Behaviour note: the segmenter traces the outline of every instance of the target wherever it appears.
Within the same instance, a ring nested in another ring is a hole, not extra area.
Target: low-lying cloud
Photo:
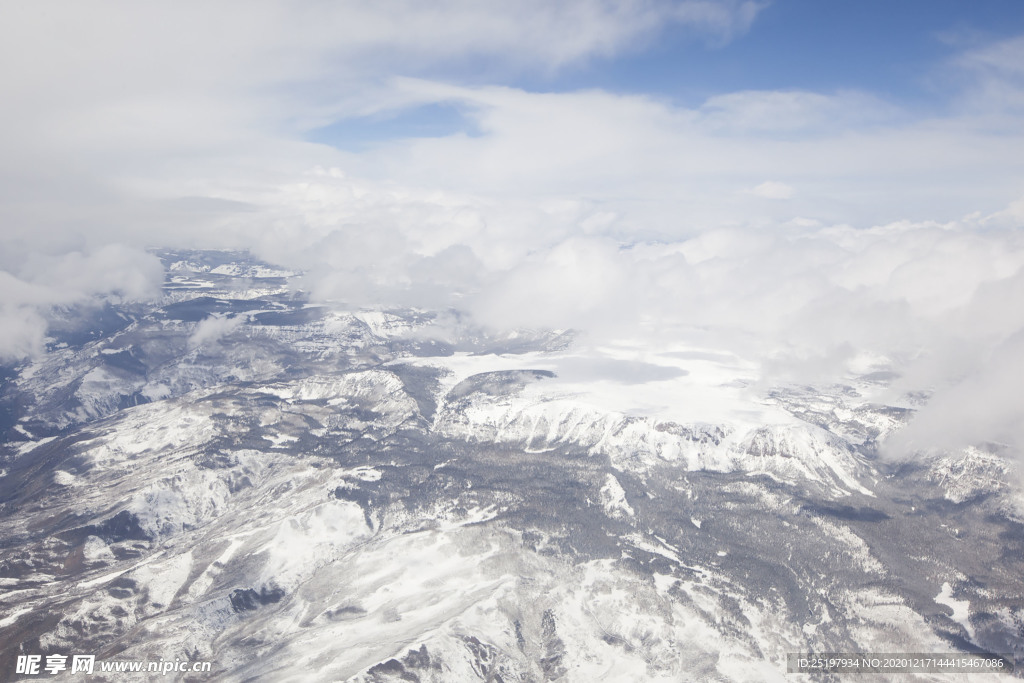
[[[213,315],[200,321],[188,339],[188,348],[197,349],[215,343],[238,328],[246,320],[246,316],[229,316]]]
[[[759,362],[765,386],[786,382],[827,384],[874,372],[894,377],[888,399],[900,403],[907,392],[931,392],[932,402],[886,452],[894,455],[989,441],[1019,448],[1024,442],[1012,389],[1024,378],[1017,341],[1024,330],[1024,234],[1003,210],[944,223],[903,221],[861,228],[801,221],[711,229],[673,240],[623,241],[605,205],[578,202],[541,204],[529,209],[444,195],[424,196],[392,194],[385,200],[365,183],[362,194],[351,219],[377,215],[384,230],[372,238],[359,229],[308,228],[302,233],[308,241],[290,253],[280,244],[268,250],[308,268],[312,292],[320,299],[355,305],[412,305],[438,309],[456,307],[489,328],[571,328],[581,331],[580,344],[596,346],[626,340],[654,350],[709,349]],[[322,182],[345,183],[350,181],[324,173]],[[337,218],[346,214],[340,209],[323,213]]]
[[[0,360],[11,361],[43,353],[47,326],[47,313],[55,307],[89,304],[100,298],[121,301],[148,299],[158,295],[164,279],[163,266],[156,257],[138,249],[112,244],[84,253],[75,251],[56,256],[37,253],[31,254],[20,264],[3,262],[9,270],[0,270]]]

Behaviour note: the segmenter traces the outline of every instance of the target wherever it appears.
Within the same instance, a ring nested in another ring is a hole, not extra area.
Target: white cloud
[[[948,221],[975,211],[994,212],[1019,196],[1024,186],[1017,164],[1018,150],[1024,147],[1024,131],[991,130],[977,121],[960,118],[912,120],[905,114],[863,125],[816,115],[796,125],[789,109],[765,114],[763,92],[751,100],[744,95],[733,106],[751,105],[753,113],[745,118],[733,111],[727,126],[703,107],[688,109],[641,96],[626,96],[597,91],[561,93],[531,93],[508,88],[468,88],[406,78],[393,86],[422,100],[456,102],[469,111],[480,134],[394,141],[362,153],[341,155],[337,163],[350,172],[371,180],[500,198],[581,198],[602,203],[609,213],[632,216],[632,224],[652,235],[672,237],[707,226],[811,217],[826,223],[879,224],[903,219]],[[770,178],[781,178],[801,191],[786,205],[768,206],[746,190]],[[829,101],[838,109],[848,106],[843,96],[814,95],[814,102]]]
[[[705,128],[718,134],[748,135],[755,134],[777,136],[796,133],[806,134],[828,134],[847,129],[896,122],[903,118],[899,109],[870,94],[854,91],[843,91],[833,94],[826,94],[796,90],[763,91],[742,91],[713,96],[704,102],[699,109],[702,124]]]
[[[642,0],[503,3],[448,0],[423,4],[406,0],[328,2],[244,2],[141,5],[132,2],[50,3],[46,8],[6,3],[0,10],[0,78],[7,101],[18,104],[0,110],[0,218],[6,237],[22,241],[27,248],[58,252],[118,241],[146,247],[152,241],[223,243],[217,227],[226,217],[224,210],[187,213],[169,203],[182,197],[269,196],[275,188],[314,166],[348,166],[345,155],[298,140],[305,130],[348,116],[426,100],[387,84],[392,75],[425,76],[473,67],[475,80],[488,68],[496,75],[561,69],[585,60],[636,49],[669,25],[681,25],[719,42],[748,29],[762,4],[735,0]]]
[[[155,256],[123,245],[110,244],[85,253],[75,251],[59,255],[48,255],[33,252],[23,257],[19,264],[5,258],[0,264],[9,269],[0,271],[0,360],[16,360],[41,353],[46,331],[46,315],[51,307],[87,303],[97,296],[119,300],[140,300],[158,295],[164,276],[162,265]]]
[[[959,75],[966,80],[965,97],[960,101],[965,110],[976,116],[988,117],[991,125],[997,125],[994,119],[1009,113],[1019,115],[1024,112],[1024,46],[1024,35],[1011,38],[971,49],[960,55],[954,62],[963,70]],[[1003,119],[1003,125],[1014,126],[1014,120]]]
[[[631,338],[654,350],[689,344],[735,354],[761,363],[763,381],[832,382],[854,374],[884,369],[900,374],[888,399],[897,401],[903,391],[934,390],[934,403],[888,451],[905,456],[914,449],[998,440],[1020,449],[1024,440],[1013,390],[1024,378],[1011,341],[1024,333],[1024,315],[1018,304],[1024,294],[1024,235],[1019,228],[990,229],[984,216],[944,224],[901,222],[866,229],[800,224],[718,229],[671,241],[625,244],[606,235],[583,235],[579,229],[599,208],[582,205],[518,216],[487,205],[457,205],[450,196],[432,207],[420,197],[405,224],[395,224],[388,240],[410,244],[418,222],[429,223],[438,215],[472,214],[462,231],[448,236],[454,243],[431,255],[391,251],[392,264],[375,269],[383,284],[361,291],[367,302],[421,303],[424,291],[430,305],[451,304],[472,314],[474,321],[496,327],[572,327],[584,331],[585,345]],[[317,249],[348,254],[348,243],[323,243]],[[457,286],[463,294],[448,299]],[[522,235],[522,244],[506,239]]]
[[[915,451],[946,450],[981,445],[1012,448],[1011,453],[1019,456],[1024,443],[1024,403],[1020,399],[1021,380],[1024,376],[1024,327],[1020,327],[1012,337],[993,347],[968,345],[962,351],[966,356],[953,360],[952,367],[962,371],[961,377],[943,377],[936,392],[905,429],[898,433],[886,443],[887,452],[899,457]]]
[[[216,342],[236,329],[246,320],[243,316],[230,316],[211,315],[198,323],[189,338],[188,343],[189,348],[199,348]]]
[[[794,189],[787,184],[776,181],[766,181],[750,189],[750,193],[763,198],[772,199],[790,199],[794,193]]]
[[[985,357],[1024,326],[1024,313],[1015,313],[1024,267],[1024,235],[1018,227],[995,228],[985,215],[945,223],[900,221],[866,229],[801,221],[720,228],[658,241],[625,241],[631,231],[603,203],[550,201],[527,206],[446,192],[415,192],[321,171],[292,188],[286,205],[299,212],[281,222],[303,226],[301,230],[282,231],[265,253],[313,269],[312,290],[321,297],[367,304],[412,304],[438,308],[455,306],[491,327],[572,327],[584,331],[592,344],[621,338],[639,339],[653,349],[689,344],[728,351],[762,363],[765,381],[834,381],[852,373],[884,368],[903,374],[893,393],[928,388],[940,395],[980,371],[974,360]],[[1002,415],[1003,393],[992,391],[992,414]],[[936,427],[954,422],[938,420],[929,431],[936,440],[951,434]]]
[[[34,308],[3,303],[0,307],[0,361],[16,360],[35,355],[42,351],[47,323]],[[0,289],[6,283],[0,282]],[[0,277],[5,274],[0,273]]]
[[[242,3],[70,3],[6,4],[0,10],[0,83],[11,106],[0,109],[0,297],[0,356],[17,357],[39,352],[47,308],[98,296],[147,297],[160,278],[141,246],[249,246],[266,258],[309,270],[309,289],[320,299],[462,308],[490,325],[576,326],[599,338],[638,334],[654,345],[690,340],[764,361],[765,373],[798,379],[836,377],[872,357],[903,373],[903,388],[935,388],[935,418],[923,414],[920,429],[933,439],[949,435],[958,400],[986,405],[996,420],[955,438],[1012,433],[999,364],[1019,378],[1012,338],[1024,325],[1019,316],[1024,132],[1021,119],[1020,38],[967,51],[954,66],[973,75],[953,112],[923,118],[864,92],[750,91],[720,93],[689,107],[650,97],[594,91],[541,93],[506,87],[455,85],[455,81],[488,82],[494,74],[547,72],[640,47],[671,21],[716,44],[748,31],[762,3],[633,1],[548,3],[278,2]],[[347,118],[440,102],[455,104],[473,119],[478,134],[389,141],[355,154],[301,141],[303,131]],[[194,344],[211,342],[237,321],[213,318],[197,328]],[[490,73],[465,73],[467,63]]]
[[[757,15],[769,5],[768,0],[730,0],[726,2],[718,2],[706,0],[679,3],[671,7],[669,16],[682,23],[701,28],[715,41],[723,43],[749,31]]]
[[[57,4],[44,13],[29,6],[5,6],[0,39],[0,77],[11,100],[20,103],[1,112],[0,138],[6,151],[0,170],[0,217],[8,234],[33,249],[64,251],[119,241],[142,246],[154,241],[227,246],[248,240],[223,228],[234,218],[230,207],[247,210],[248,234],[267,221],[250,210],[270,208],[281,217],[279,188],[292,186],[312,167],[342,168],[347,174],[428,193],[435,190],[526,204],[550,199],[601,202],[606,213],[663,238],[708,226],[808,216],[824,222],[883,223],[903,218],[948,220],[975,211],[993,212],[1021,193],[1016,151],[1024,142],[1020,127],[994,132],[970,117],[919,120],[865,92],[748,91],[718,94],[692,109],[652,99],[599,92],[533,93],[497,87],[461,88],[426,78],[468,58],[504,69],[556,69],[592,57],[633,49],[672,20],[719,39],[747,31],[763,2],[576,2],[530,6],[501,3],[277,3],[141,6],[130,3]],[[475,118],[482,135],[393,142],[357,155],[296,141],[301,130],[357,115],[431,102],[456,102]],[[743,190],[778,176],[801,189],[788,206],[768,207]],[[184,197],[238,201],[189,208],[177,201]],[[1009,61],[996,53],[964,59],[979,64]],[[992,69],[995,78],[1007,79],[1007,68]]]

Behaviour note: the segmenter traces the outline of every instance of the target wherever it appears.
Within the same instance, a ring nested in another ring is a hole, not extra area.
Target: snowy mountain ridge
[[[167,299],[68,315],[45,357],[13,369],[0,394],[7,421],[0,490],[4,530],[0,547],[0,659],[22,652],[96,651],[100,658],[214,661],[214,680],[307,680],[310,670],[337,681],[784,680],[788,651],[1004,652],[1020,663],[1024,616],[1017,559],[1024,556],[1019,494],[1005,455],[976,448],[898,464],[878,459],[876,444],[908,418],[910,409],[873,403],[870,387],[780,387],[760,396],[740,381],[749,366],[666,354],[641,356],[629,349],[585,355],[556,330],[493,336],[472,328],[433,338],[434,313],[419,311],[348,311],[312,306],[282,281],[257,298],[232,297],[261,269],[233,254],[164,255],[205,267],[169,269]],[[205,321],[237,319],[203,344],[189,344]]]

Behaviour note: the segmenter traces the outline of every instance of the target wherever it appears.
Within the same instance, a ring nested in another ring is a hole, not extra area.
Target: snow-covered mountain
[[[289,272],[232,252],[163,252],[168,276],[162,301],[54,311],[47,354],[3,371],[0,581],[0,671],[12,678],[18,654],[93,653],[103,660],[189,660],[213,662],[212,679],[407,681],[784,681],[790,652],[1005,652],[1024,665],[1024,525],[1020,491],[1006,454],[990,445],[894,463],[878,458],[877,444],[909,419],[914,405],[878,403],[879,376],[853,378],[845,386],[755,388],[751,364],[704,350],[578,349],[567,331],[520,331],[499,336],[451,322],[455,314],[412,310],[364,311],[310,305]]]

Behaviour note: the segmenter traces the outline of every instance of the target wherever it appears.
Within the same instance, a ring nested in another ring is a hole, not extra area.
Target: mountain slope
[[[1005,454],[976,449],[905,463],[885,463],[875,456],[876,443],[905,420],[911,408],[871,403],[869,382],[842,387],[780,387],[761,397],[736,382],[748,368],[689,360],[687,369],[587,364],[560,333],[528,332],[497,340],[470,328],[432,339],[433,314],[420,311],[359,312],[310,307],[286,286],[288,275],[235,253],[165,254],[169,275],[165,300],[116,308],[113,327],[82,312],[80,324],[100,332],[55,339],[47,356],[13,370],[2,397],[14,421],[7,433],[0,489],[2,513],[0,645],[4,667],[19,653],[96,653],[100,659],[214,661],[214,680],[308,680],[310,670],[330,679],[369,681],[784,680],[786,653],[806,651],[1006,652],[1022,663],[1024,526]],[[683,399],[692,393],[709,405],[694,406]]]

